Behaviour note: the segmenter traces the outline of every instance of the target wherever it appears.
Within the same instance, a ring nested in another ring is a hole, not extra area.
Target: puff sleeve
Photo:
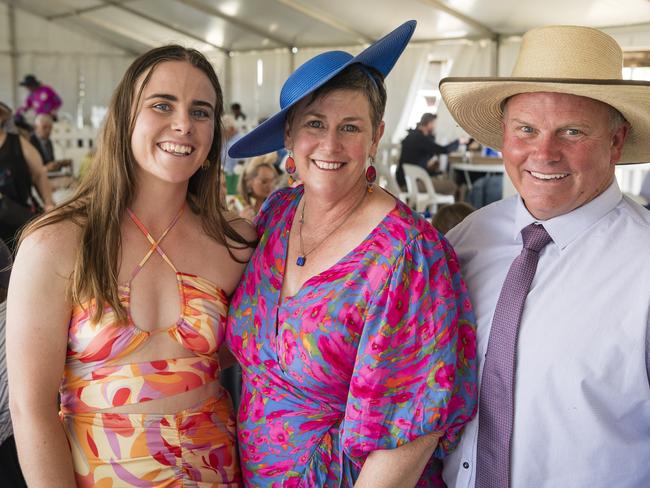
[[[394,263],[386,281],[369,303],[352,376],[341,432],[342,448],[349,459],[360,467],[369,453],[375,450],[396,448],[426,434],[437,432],[443,433],[433,456],[442,458],[456,445],[462,428],[476,413],[477,389],[475,321],[466,288],[461,278],[456,256],[448,243],[432,229],[422,232],[405,245],[404,250]]]

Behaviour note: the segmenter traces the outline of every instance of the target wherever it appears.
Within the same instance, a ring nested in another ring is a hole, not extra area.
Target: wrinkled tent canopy
[[[226,53],[265,49],[344,46],[371,43],[403,21],[415,18],[420,22],[413,40],[419,42],[464,38],[496,38],[500,35],[519,34],[535,26],[550,24],[578,24],[603,28],[650,23],[650,3],[645,0],[577,0],[572,2],[549,0],[544,2],[513,0],[384,0],[349,1],[329,0],[56,0],[3,0],[5,4],[11,5],[64,27],[82,31],[135,54],[173,39],[205,51],[216,50]]]
[[[202,50],[213,63],[223,85],[226,104],[237,100],[253,121],[277,111],[280,87],[290,72],[307,59],[325,50],[340,47],[354,54],[407,19],[417,19],[418,26],[410,46],[388,81],[389,97],[386,118],[386,140],[397,142],[409,124],[410,104],[418,85],[431,76],[422,67],[432,60],[441,61],[440,76],[485,76],[509,74],[517,53],[521,34],[532,27],[551,24],[578,24],[603,28],[617,39],[624,49],[639,52],[650,48],[650,3],[646,0],[550,0],[543,2],[527,0],[140,0],[0,0],[0,31],[5,33],[0,40],[0,99],[14,106],[22,101],[25,93],[17,83],[27,73],[33,73],[60,92],[64,100],[63,110],[75,120],[90,120],[93,107],[106,107],[113,89],[128,64],[139,54],[155,46],[175,42]],[[455,136],[454,125],[442,110],[438,131],[442,138]]]

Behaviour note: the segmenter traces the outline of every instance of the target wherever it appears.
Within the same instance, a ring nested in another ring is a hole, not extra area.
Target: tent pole
[[[17,88],[18,84],[17,61],[16,35],[15,8],[15,0],[10,0],[8,4],[8,21],[10,61],[10,76],[11,90],[12,106],[15,110],[18,106],[18,97]]]
[[[499,57],[501,42],[501,36],[497,35],[494,40],[495,52],[493,59],[494,59],[493,70],[492,76],[499,76],[499,64],[500,60]]]
[[[228,103],[233,103],[233,92],[232,55],[233,54],[229,53],[225,56],[224,68],[225,74],[225,79],[224,96],[225,100],[228,100]],[[225,115],[229,109],[229,107],[224,104],[223,109]]]

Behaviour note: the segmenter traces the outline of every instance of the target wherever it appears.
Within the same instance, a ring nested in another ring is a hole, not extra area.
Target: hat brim
[[[453,118],[469,134],[482,144],[500,150],[503,143],[502,114],[502,104],[507,98],[521,93],[548,92],[564,93],[591,98],[607,104],[617,109],[632,126],[622,152],[620,164],[628,164],[641,163],[650,161],[650,117],[647,110],[650,105],[650,82],[642,81],[526,78],[457,78],[451,77],[441,80],[440,87],[442,97]]]
[[[228,155],[233,158],[246,158],[279,150],[284,147],[284,135],[286,114],[293,106],[325,84],[339,73],[352,64],[359,63],[377,70],[385,77],[392,69],[406,47],[416,27],[416,21],[412,20],[403,24],[371,45],[360,53],[321,78],[300,97],[286,106],[238,140],[228,151]]]
[[[38,79],[34,78],[32,79],[23,79],[19,84],[19,86],[37,86],[41,83],[40,82]]]

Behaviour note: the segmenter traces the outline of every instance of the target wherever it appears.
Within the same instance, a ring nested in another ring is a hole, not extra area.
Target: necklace
[[[300,254],[296,261],[296,265],[302,267],[305,265],[308,255],[312,253],[333,235],[342,225],[346,223],[351,216],[361,205],[364,201],[366,196],[369,193],[364,192],[363,196],[357,204],[352,208],[341,222],[327,235],[307,252],[305,252],[304,247],[302,232],[304,220],[306,201],[303,195],[303,204],[299,224],[299,234]]]

